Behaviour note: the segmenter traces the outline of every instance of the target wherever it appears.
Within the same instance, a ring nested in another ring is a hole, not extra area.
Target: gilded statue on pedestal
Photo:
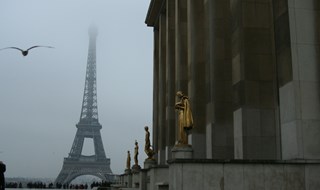
[[[178,112],[178,125],[179,129],[178,140],[178,145],[188,145],[188,133],[192,128],[193,130],[193,118],[190,106],[188,97],[184,95],[181,91],[178,91],[176,94],[177,98],[179,99],[177,103],[176,101],[175,108]]]
[[[152,147],[150,141],[150,132],[148,130],[148,126],[145,126],[145,133],[146,131],[145,140],[145,149],[144,149],[146,154],[147,154],[148,157],[147,160],[154,160],[153,156],[155,153],[151,147]]]
[[[139,148],[137,140],[135,140],[134,156],[134,165],[132,167],[132,172],[134,173],[138,173],[141,169],[140,165],[138,164],[138,160]]]
[[[135,142],[134,155],[134,159],[135,165],[138,165],[138,160],[139,148],[137,140]]]
[[[127,151],[127,156],[126,169],[130,169],[131,162],[130,151]]]

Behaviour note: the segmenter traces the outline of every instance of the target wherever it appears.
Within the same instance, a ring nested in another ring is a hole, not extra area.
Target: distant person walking
[[[5,188],[5,182],[4,173],[6,170],[6,166],[1,160],[0,163],[0,190],[4,190]]]

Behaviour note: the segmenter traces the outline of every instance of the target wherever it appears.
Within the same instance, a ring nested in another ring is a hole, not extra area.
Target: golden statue
[[[126,169],[130,169],[131,162],[130,151],[127,151],[127,158]]]
[[[147,160],[154,160],[153,155],[156,153],[152,150],[151,146],[152,148],[150,141],[150,132],[148,130],[148,126],[145,126],[146,135],[145,136],[145,149],[144,149],[146,154],[147,154],[148,157]]]
[[[193,127],[193,118],[191,110],[189,103],[188,97],[184,95],[181,91],[177,91],[176,95],[179,99],[179,101],[175,104],[175,108],[178,112],[178,125],[179,127],[178,144],[183,145],[187,145],[188,143],[188,139],[187,137],[189,129],[190,131]]]
[[[138,153],[139,148],[137,140],[135,142],[134,155],[134,159],[135,165],[138,165],[138,157],[139,151]]]

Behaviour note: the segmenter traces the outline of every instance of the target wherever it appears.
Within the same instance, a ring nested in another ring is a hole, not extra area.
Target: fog
[[[152,58],[153,44],[152,29],[148,27],[144,23],[149,4],[147,0],[6,0],[0,0],[0,49],[13,46],[25,49],[35,45],[53,46],[53,49],[45,48],[35,48],[29,51],[29,55],[24,57],[18,50],[12,49],[0,50],[0,159],[7,165],[6,177],[41,177],[56,178],[62,168],[63,158],[68,156],[77,130],[75,125],[79,122],[84,89],[89,40],[88,29],[92,23],[98,27],[97,48],[97,89],[99,121],[102,126],[101,134],[106,156],[111,159],[111,170],[117,174],[123,173],[126,165],[126,153],[128,149],[133,152],[135,139],[139,142],[140,147],[139,162],[143,166],[143,161],[146,157],[143,150],[144,140],[144,125],[152,126]],[[93,154],[93,143],[86,140],[83,154]]]

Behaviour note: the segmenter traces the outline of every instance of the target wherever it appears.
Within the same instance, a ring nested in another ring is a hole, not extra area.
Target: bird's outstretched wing
[[[19,48],[15,47],[6,47],[8,48],[4,48],[0,49],[0,50],[9,49],[16,49],[21,51],[22,53],[23,51],[23,50]]]
[[[33,46],[27,49],[26,51],[27,51],[34,48],[40,47],[53,48],[55,47],[49,46],[45,46],[35,45],[37,46]]]

